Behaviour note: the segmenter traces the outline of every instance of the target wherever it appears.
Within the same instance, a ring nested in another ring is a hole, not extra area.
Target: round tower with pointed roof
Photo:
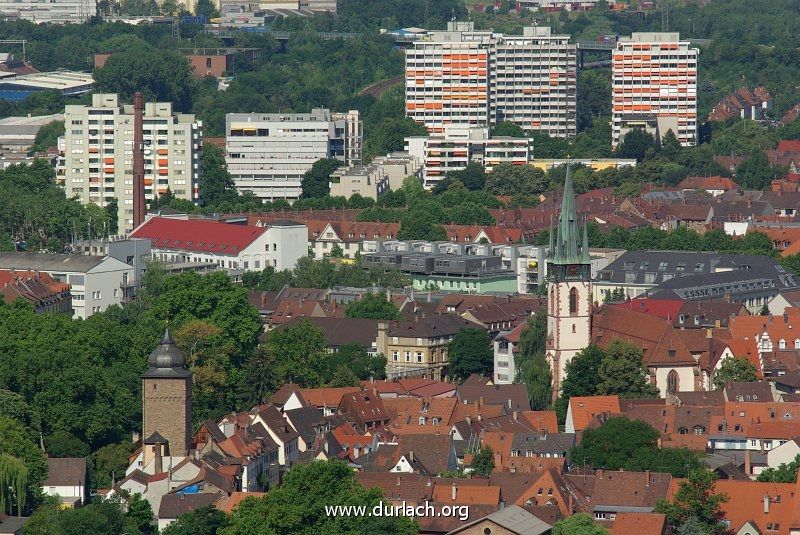
[[[591,342],[591,262],[589,254],[587,226],[580,229],[571,177],[571,169],[568,165],[561,207],[558,216],[557,228],[550,230],[550,241],[547,262],[548,294],[548,319],[547,358],[551,366],[553,386],[553,400],[557,399],[567,363]]]
[[[149,447],[157,443],[165,455],[176,456],[187,455],[190,443],[191,421],[191,372],[187,369],[183,352],[176,346],[167,329],[158,345],[148,357],[148,369],[142,375],[143,429],[145,466],[155,454],[155,448]]]

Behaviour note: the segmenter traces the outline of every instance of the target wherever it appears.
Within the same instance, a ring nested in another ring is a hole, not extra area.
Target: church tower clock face
[[[580,275],[580,266],[575,264],[572,264],[567,266],[567,275],[570,277],[576,277]]]

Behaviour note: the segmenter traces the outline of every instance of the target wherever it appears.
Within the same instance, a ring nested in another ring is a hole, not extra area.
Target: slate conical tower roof
[[[184,353],[177,346],[172,339],[168,329],[167,328],[157,347],[153,350],[148,358],[148,369],[143,375],[143,377],[159,377],[168,378],[187,377],[191,373],[186,369]]]
[[[579,225],[574,192],[571,176],[571,167],[568,165],[561,207],[558,216],[558,224],[556,228],[556,244],[551,248],[550,263],[564,265],[589,263],[587,230],[585,226],[582,236]]]

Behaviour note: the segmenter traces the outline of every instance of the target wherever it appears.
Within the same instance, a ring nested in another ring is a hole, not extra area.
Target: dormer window
[[[784,339],[780,339],[779,342],[779,349],[786,349],[786,342]]]

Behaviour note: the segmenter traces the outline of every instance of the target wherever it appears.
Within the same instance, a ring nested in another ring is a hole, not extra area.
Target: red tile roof
[[[637,513],[621,512],[617,514],[611,530],[611,535],[628,535],[632,534],[649,535],[662,535],[666,529],[666,518],[664,514],[654,513]]]
[[[151,239],[153,248],[190,250],[199,252],[228,254],[237,255],[265,232],[267,228],[232,224],[206,220],[186,220],[158,217],[153,217],[132,232],[131,237]]]
[[[672,300],[648,298],[637,298],[631,300],[610,304],[610,306],[617,308],[622,308],[643,314],[654,316],[671,321],[676,318],[684,302],[679,299]]]
[[[611,414],[620,414],[620,406],[618,396],[615,395],[611,396],[573,397],[569,399],[569,409],[571,410],[572,420],[575,432],[585,429],[593,416],[607,412]]]
[[[698,176],[692,176],[688,177],[678,184],[678,187],[685,189],[710,190],[733,190],[738,189],[738,185],[729,178],[720,176],[715,176],[704,177]]]

